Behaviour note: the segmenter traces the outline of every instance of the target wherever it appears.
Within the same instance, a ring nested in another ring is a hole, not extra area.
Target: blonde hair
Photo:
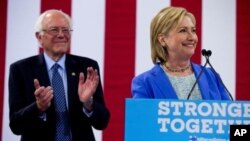
[[[192,13],[188,12],[185,8],[179,7],[166,7],[159,11],[156,16],[152,19],[150,27],[150,32],[151,52],[151,57],[154,64],[158,63],[156,62],[165,63],[167,60],[168,53],[165,47],[162,47],[162,46],[158,40],[159,33],[160,34],[168,35],[168,33],[173,29],[177,28],[182,20],[183,20],[184,16],[186,16],[190,17],[193,23],[196,24],[196,22],[195,18]]]

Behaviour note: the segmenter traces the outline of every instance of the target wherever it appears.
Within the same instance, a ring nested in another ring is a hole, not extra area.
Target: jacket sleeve
[[[27,132],[33,132],[40,128],[44,128],[43,127],[45,123],[40,117],[39,119],[39,114],[38,109],[35,102],[34,94],[34,90],[32,82],[33,81],[29,82],[28,83],[29,79],[25,74],[29,73],[21,69],[20,65],[14,64],[13,63],[10,67],[9,80],[9,118],[10,120],[9,124],[10,128],[14,134],[21,135],[19,134],[24,134]],[[31,88],[28,91],[27,88]],[[26,86],[29,85],[29,87]]]
[[[101,81],[99,78],[99,83],[97,87],[96,91],[93,97],[93,113],[90,118],[91,125],[96,129],[101,130],[105,129],[108,125],[110,117],[110,113],[107,107],[106,106],[104,99],[104,95],[102,86]],[[98,70],[98,75],[100,76],[98,63],[95,61],[94,60],[93,67]]]
[[[133,99],[134,98],[153,98],[151,97],[150,97],[146,89],[145,83],[143,81],[142,76],[138,76],[136,77],[132,80],[131,88],[132,94]]]

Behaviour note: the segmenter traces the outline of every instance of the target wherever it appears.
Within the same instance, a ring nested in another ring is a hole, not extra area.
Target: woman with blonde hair
[[[219,100],[230,100],[229,95],[220,80],[219,75],[214,73],[210,68],[205,68],[204,71],[200,77],[196,86],[192,89],[199,74],[202,69],[201,65],[193,63],[190,59],[194,55],[198,39],[196,32],[196,21],[194,15],[186,10],[185,8],[179,7],[166,7],[159,11],[157,15],[152,19],[150,30],[151,52],[151,57],[154,64],[153,68],[133,78],[132,83],[132,94],[133,98],[146,98],[169,99],[187,99],[198,100],[202,99]]]

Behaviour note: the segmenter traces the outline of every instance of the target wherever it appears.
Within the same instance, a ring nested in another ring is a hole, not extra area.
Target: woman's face
[[[167,45],[167,49],[169,54],[169,58],[167,59],[189,60],[195,52],[196,44],[197,46],[198,38],[196,32],[196,28],[190,17],[186,16],[185,16],[178,27],[174,29],[171,30],[164,40]]]

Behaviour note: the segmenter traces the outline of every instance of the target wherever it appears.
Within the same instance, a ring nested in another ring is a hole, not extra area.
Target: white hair
[[[35,32],[41,32],[43,27],[42,28],[42,23],[44,19],[44,18],[48,13],[57,12],[61,13],[68,21],[70,28],[71,30],[72,28],[72,22],[70,16],[62,11],[61,10],[51,9],[52,10],[48,10],[42,13],[38,18],[35,24],[35,28],[34,26]]]

